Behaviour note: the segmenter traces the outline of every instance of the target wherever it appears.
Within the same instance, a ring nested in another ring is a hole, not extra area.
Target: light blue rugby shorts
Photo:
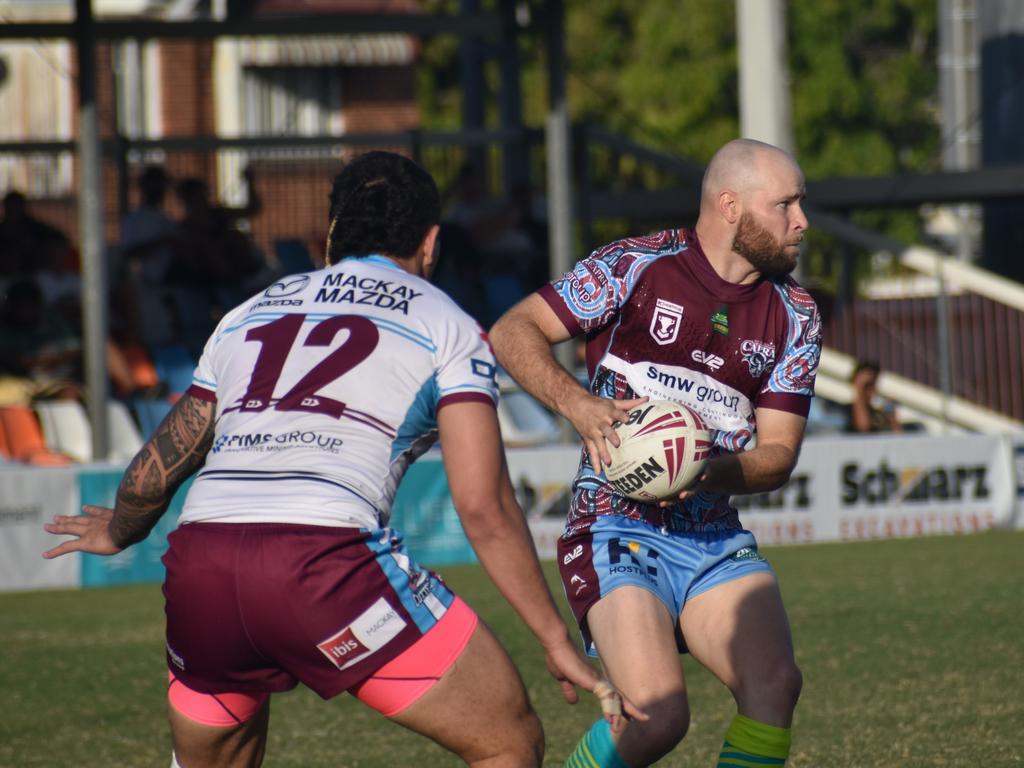
[[[687,600],[723,583],[757,572],[773,572],[769,563],[758,551],[755,537],[747,530],[685,532],[664,531],[648,523],[614,515],[599,516],[592,527],[558,543],[558,562],[567,598],[580,627],[587,653],[596,655],[586,621],[586,614],[595,602],[619,587],[632,586],[646,589],[658,597],[677,621]],[[685,652],[685,646],[677,632],[680,652]]]

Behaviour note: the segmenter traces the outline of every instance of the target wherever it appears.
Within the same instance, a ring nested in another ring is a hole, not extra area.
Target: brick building
[[[415,97],[416,41],[405,33],[271,38],[161,39],[97,43],[98,105],[103,138],[164,139],[262,137],[339,137],[354,133],[406,131],[420,126]],[[107,240],[116,243],[119,216],[135,202],[134,178],[139,168],[150,162],[162,163],[174,179],[201,177],[222,204],[244,208],[252,195],[242,171],[249,168],[262,208],[248,220],[252,236],[269,255],[280,240],[301,240],[316,254],[325,233],[325,202],[330,180],[344,155],[341,145],[234,149],[191,148],[124,150],[116,141],[103,163],[104,207]],[[67,41],[0,42],[0,141],[67,141],[75,139],[76,95],[74,45]],[[33,212],[74,236],[77,228],[75,160],[69,151],[36,154],[0,153],[0,194],[15,188],[28,195]],[[256,0],[249,5],[253,15],[347,13],[420,13],[417,0]],[[162,18],[178,21],[215,13],[223,3],[195,0],[93,0],[97,19]],[[8,3],[11,21],[69,20],[72,3],[32,0]],[[170,198],[167,208],[176,215],[178,203]]]

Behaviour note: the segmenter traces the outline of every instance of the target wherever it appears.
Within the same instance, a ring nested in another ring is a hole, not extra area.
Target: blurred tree
[[[798,156],[809,179],[846,175],[873,175],[940,169],[941,156],[937,104],[937,3],[930,0],[791,0],[787,6],[793,121]],[[716,148],[739,133],[735,6],[726,0],[646,0],[632,4],[616,0],[566,0],[569,108],[574,121],[591,121],[642,144],[705,163]],[[457,41],[439,38],[425,45],[421,82],[421,105],[426,126],[452,128],[458,121]],[[522,34],[524,115],[528,125],[543,125],[547,97],[543,37],[545,0],[528,0],[530,23]],[[857,211],[859,222],[906,241],[920,237],[919,217],[915,211]],[[833,245],[821,239],[814,271],[829,272]],[[427,8],[447,12],[457,9],[457,0],[425,0]],[[497,79],[492,71],[488,78],[493,89]],[[630,166],[618,166],[620,172],[630,174]]]

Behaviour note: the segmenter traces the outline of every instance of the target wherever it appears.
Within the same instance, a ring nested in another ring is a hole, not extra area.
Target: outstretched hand
[[[44,524],[44,529],[51,534],[60,535],[70,535],[78,538],[66,541],[43,553],[43,558],[52,559],[71,552],[78,551],[103,555],[111,555],[119,553],[123,549],[115,544],[110,537],[108,525],[113,515],[113,510],[105,507],[87,505],[82,508],[85,514],[73,516],[60,515],[55,517],[53,522]]]
[[[595,473],[601,473],[611,462],[608,444],[619,446],[619,437],[615,430],[616,424],[625,421],[629,411],[648,401],[648,397],[620,400],[598,397],[588,394],[581,397],[566,409],[565,415],[583,440]]]
[[[647,720],[649,716],[638,708],[599,674],[574,645],[567,643],[556,648],[547,650],[546,660],[549,673],[559,682],[564,697],[568,703],[575,704],[579,701],[576,685],[592,692],[599,699],[603,715],[614,733],[621,733],[630,719]]]

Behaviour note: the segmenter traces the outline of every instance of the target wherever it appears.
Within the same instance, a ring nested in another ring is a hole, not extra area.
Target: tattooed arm
[[[73,551],[83,551],[98,554],[115,554],[125,548],[144,539],[166,510],[177,489],[203,462],[212,444],[215,416],[215,404],[186,394],[180,398],[147,442],[131,461],[121,481],[113,510],[103,507],[85,505],[83,516],[59,516],[43,527],[50,533],[77,536],[44,553],[43,557],[52,558]]]

